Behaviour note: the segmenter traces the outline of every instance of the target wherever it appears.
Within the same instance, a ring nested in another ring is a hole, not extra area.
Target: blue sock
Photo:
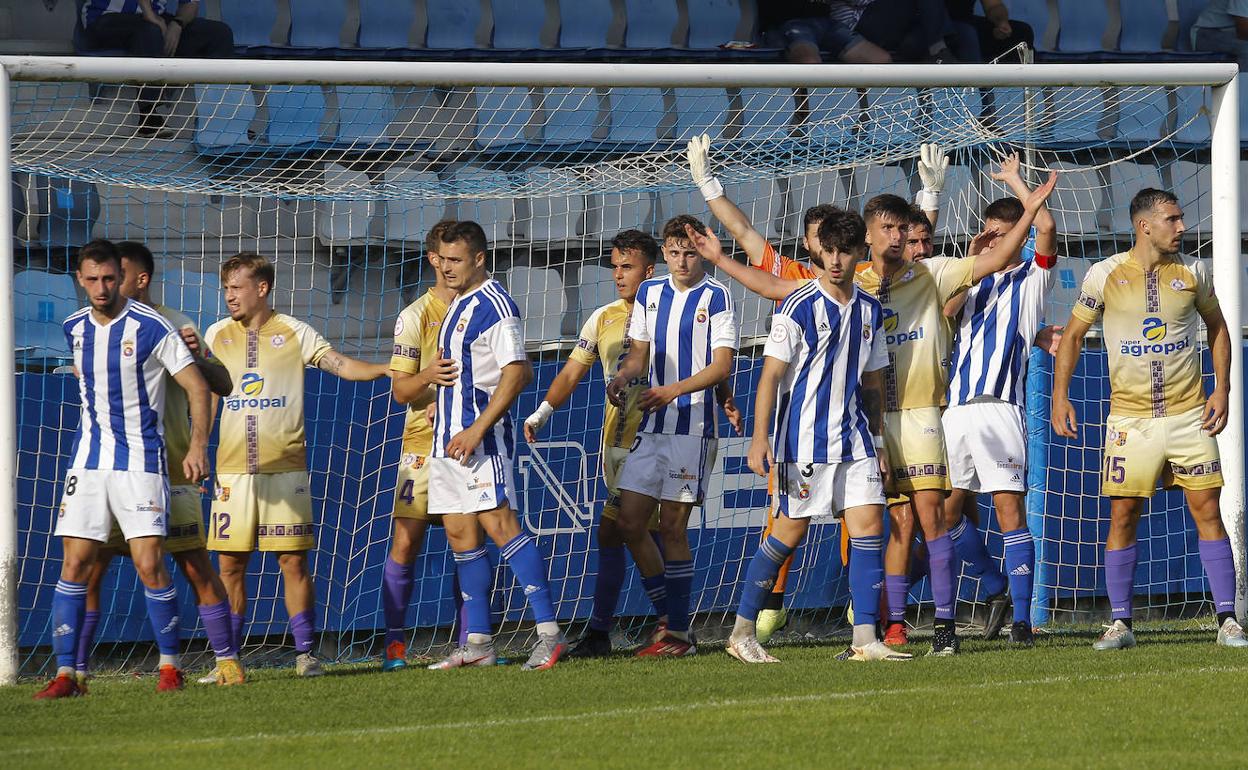
[[[76,665],[76,670],[84,673],[89,670],[89,662],[90,652],[93,645],[95,632],[102,614],[98,611],[86,611],[84,617],[77,646]]]
[[[461,597],[467,618],[467,633],[491,635],[492,629],[490,615],[490,587],[492,579],[492,571],[484,546],[467,552],[454,552],[454,557]]]
[[[598,570],[593,597],[593,608],[589,626],[593,630],[605,632],[610,630],[613,624],[614,616],[623,584],[625,573],[625,550],[624,546],[605,547],[599,546]]]
[[[668,613],[668,606],[666,588],[666,578],[664,572],[649,576],[642,576],[641,580],[643,587],[654,607],[657,616],[666,617]]]
[[[754,621],[773,587],[781,565],[794,550],[772,536],[768,536],[759,546],[749,564],[743,584],[737,615],[745,620]]]
[[[685,635],[689,631],[691,619],[691,598],[694,573],[694,564],[692,560],[670,560],[665,562],[665,570],[668,599],[668,630]]]
[[[534,614],[535,621],[540,624],[555,621],[555,613],[547,579],[544,562],[533,540],[526,534],[522,533],[503,546],[501,552],[522,587],[527,600]]]
[[[148,616],[154,632],[158,649],[162,656],[179,655],[179,621],[176,586],[171,585],[158,589],[144,589]]]
[[[58,580],[53,599],[52,617],[53,623],[52,642],[57,661],[58,669],[74,670],[76,662],[78,642],[84,622],[87,589],[86,584],[63,580]]]
[[[982,536],[973,524],[963,516],[957,525],[949,530],[948,534],[958,558],[970,566],[968,573],[980,579],[985,591],[990,597],[1002,593],[1006,586],[1006,581],[988,553]],[[954,574],[958,571],[954,564]]]
[[[1013,605],[1013,622],[1030,621],[1030,609],[1033,593],[1035,550],[1033,538],[1029,530],[1025,528],[1003,533],[1005,552],[1005,562]]]
[[[877,622],[881,587],[884,580],[883,555],[883,536],[854,537],[850,536],[849,540],[851,555],[849,567],[849,584],[854,613],[854,624],[875,626]]]
[[[954,556],[952,542],[946,534],[928,541],[928,549],[931,568],[930,582],[935,608],[935,617],[937,621],[951,621],[954,617],[954,600],[955,596],[954,585],[953,560]]]

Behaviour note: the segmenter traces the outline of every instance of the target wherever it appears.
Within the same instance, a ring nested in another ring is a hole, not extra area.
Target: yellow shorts
[[[602,518],[614,521],[618,519],[619,505],[619,491],[617,485],[620,472],[630,452],[629,447],[605,447],[603,456],[604,476],[607,489],[607,498],[602,509]],[[652,531],[658,531],[659,525],[659,507],[656,506],[647,527]]]
[[[240,552],[261,551],[305,551],[314,548],[315,541],[309,477],[305,470],[281,473],[257,474],[218,474],[212,506],[208,549],[216,551]]]
[[[393,515],[397,518],[412,519],[425,521],[429,520],[428,507],[428,474],[427,457],[408,453],[404,453],[401,458],[398,471],[393,510]]]
[[[170,514],[164,546],[165,551],[171,554],[205,548],[204,525],[200,487],[193,485],[170,486]],[[128,545],[118,525],[114,522],[106,548],[128,554]]]
[[[942,411],[940,407],[922,407],[884,412],[884,436],[886,449],[892,470],[895,488],[888,498],[889,505],[907,502],[911,492],[925,490],[950,491],[942,422]]]
[[[1104,496],[1152,497],[1160,482],[1162,487],[1179,487],[1190,491],[1223,487],[1220,458],[1216,440],[1201,429],[1203,406],[1180,414],[1163,417],[1127,417],[1110,414],[1107,420],[1101,491]]]

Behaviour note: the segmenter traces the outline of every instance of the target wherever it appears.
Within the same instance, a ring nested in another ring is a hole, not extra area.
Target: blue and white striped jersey
[[[459,366],[459,378],[454,386],[439,388],[434,426],[433,457],[446,457],[446,446],[455,435],[472,425],[486,408],[498,385],[503,367],[526,358],[518,306],[502,286],[492,278],[471,292],[456,298],[449,307],[442,325],[438,343],[442,357],[454,360]],[[506,413],[485,436],[474,452],[476,456],[514,456],[514,431],[510,414]]]
[[[886,368],[889,360],[883,325],[882,303],[855,286],[852,300],[845,306],[830,296],[818,281],[811,281],[791,294],[773,316],[764,355],[790,364],[780,381],[772,429],[772,446],[775,462],[832,464],[875,457],[875,451],[861,395],[862,373]]]
[[[678,291],[670,276],[646,280],[639,288],[628,328],[629,338],[650,344],[649,386],[667,386],[683,380],[704,369],[712,361],[712,350],[719,348],[736,349],[738,344],[737,329],[732,301],[726,286],[709,276],[685,291]],[[682,395],[663,408],[646,414],[639,429],[643,432],[708,437],[717,437],[714,387],[702,391]]]
[[[951,376],[948,401],[950,405],[964,404],[977,398],[993,398],[1023,407],[1025,396],[1025,380],[1030,348],[1043,323],[1047,294],[1053,283],[1053,271],[1040,265],[1035,254],[1035,232],[1034,227],[1022,250],[1022,263],[1011,269],[985,277],[968,290],[966,301],[956,321],[957,328],[951,360]]]
[[[154,309],[129,299],[120,314],[107,325],[98,324],[88,306],[67,317],[62,326],[79,375],[81,414],[69,468],[79,470],[140,471],[163,474],[167,473],[163,426],[165,402],[165,371],[173,375],[195,362],[179,334],[169,322]]]
[[[137,14],[141,12],[138,0],[87,0],[82,7],[82,20],[83,26],[87,26],[105,13]],[[172,15],[180,5],[196,0],[151,0],[153,12],[159,15]]]

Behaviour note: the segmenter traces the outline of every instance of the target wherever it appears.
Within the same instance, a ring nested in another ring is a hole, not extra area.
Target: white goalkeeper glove
[[[724,196],[723,187],[716,177],[709,175],[709,149],[710,139],[707,134],[693,137],[688,143],[686,153],[690,171],[694,184],[698,187],[707,202]]]
[[[916,196],[916,203],[923,212],[938,211],[940,204],[940,197],[945,181],[946,172],[949,162],[947,155],[942,151],[939,145],[932,143],[921,144],[918,171],[924,188]]]
[[[543,401],[535,411],[525,420],[524,424],[536,433],[542,429],[555,410],[548,402]]]

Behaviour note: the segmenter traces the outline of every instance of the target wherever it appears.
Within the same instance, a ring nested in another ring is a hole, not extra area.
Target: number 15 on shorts
[[[1104,459],[1103,478],[1106,483],[1115,484],[1120,484],[1124,483],[1126,474],[1125,463],[1126,457],[1106,455]]]

